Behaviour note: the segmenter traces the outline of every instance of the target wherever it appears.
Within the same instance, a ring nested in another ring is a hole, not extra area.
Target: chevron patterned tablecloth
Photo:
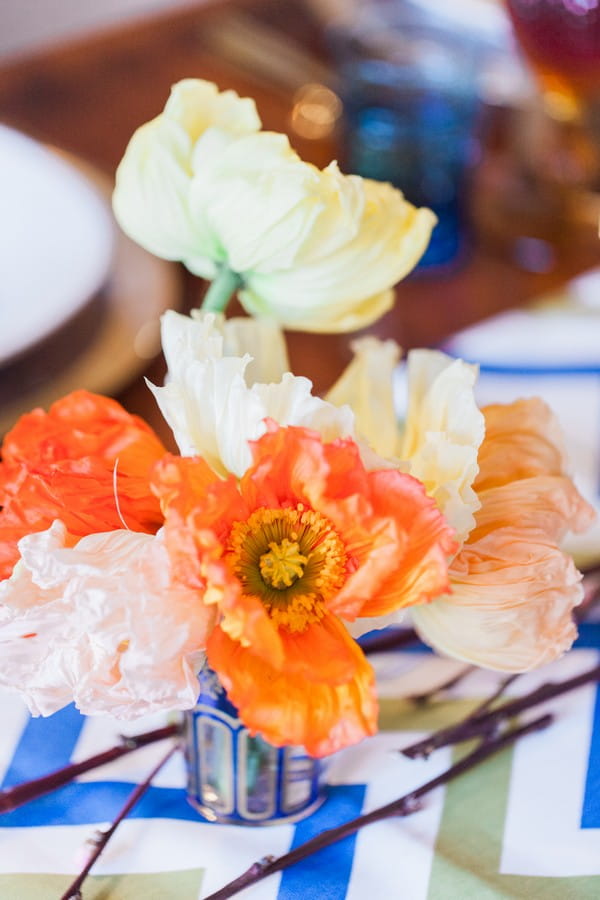
[[[410,900],[486,900],[490,898],[555,898],[561,900],[600,898],[600,688],[591,684],[546,705],[557,715],[549,730],[532,735],[426,798],[424,808],[411,816],[378,823],[241,893],[250,900],[361,900],[371,897]],[[396,798],[448,768],[456,751],[440,749],[426,761],[411,761],[397,752],[398,748],[464,715],[498,684],[498,675],[474,670],[442,697],[420,708],[408,697],[443,681],[463,667],[419,648],[374,656],[381,698],[380,735],[340,753],[331,761],[328,799],[312,817],[295,825],[251,829],[202,822],[185,800],[183,760],[173,758],[127,820],[121,825],[84,886],[84,900],[200,900],[267,854],[280,854],[322,830]],[[161,744],[141,749],[11,813],[0,816],[0,899],[5,900],[57,900],[83,862],[86,839],[113,818],[136,783],[143,779],[165,750]],[[19,698],[1,695],[0,774],[5,788],[110,747],[123,726],[111,719],[83,717],[70,707],[47,719],[30,719]],[[547,679],[568,677],[597,663],[600,647],[600,621],[583,624],[577,645],[566,657],[544,670],[517,679],[509,691],[519,695]],[[126,726],[130,734],[157,726],[165,720],[153,717]]]

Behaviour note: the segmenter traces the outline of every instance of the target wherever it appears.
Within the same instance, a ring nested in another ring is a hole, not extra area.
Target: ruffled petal
[[[255,266],[245,274],[246,289],[240,293],[241,302],[251,314],[271,314],[286,328],[320,332],[341,332],[367,327],[394,303],[391,287],[415,266],[427,246],[436,218],[430,210],[414,208],[392,185],[345,175],[344,190],[363,191],[363,202],[353,204],[357,220],[353,235],[335,250],[325,256],[311,252],[300,253],[293,267],[267,272]],[[324,173],[324,195],[328,195],[334,171],[332,167]],[[329,217],[323,220],[325,234],[336,227],[336,219]],[[313,233],[313,247],[318,243]]]
[[[473,390],[477,372],[476,368],[437,351],[420,350],[410,352],[408,359],[409,383],[409,404],[400,456],[409,462],[409,471],[424,484],[429,495],[434,497],[439,507],[455,530],[460,541],[464,540],[474,525],[474,515],[480,505],[473,484],[478,472],[478,452],[484,436],[484,419],[474,400]]]
[[[547,543],[534,537],[524,529],[505,529],[467,546],[457,558],[451,569],[452,595],[413,609],[413,623],[424,640],[440,652],[482,667],[509,672],[523,672],[552,661],[569,649],[577,634],[571,611],[582,601],[581,577],[571,558]]]
[[[400,348],[393,340],[381,341],[374,337],[368,336],[352,342],[353,360],[327,394],[325,399],[339,407],[347,404],[354,413],[357,432],[381,458],[391,462],[397,457],[399,449],[399,436],[393,394],[393,372],[400,356]]]
[[[46,529],[55,518],[62,519],[71,533],[81,536],[97,531],[107,531],[127,527],[136,531],[155,532],[163,522],[159,506],[149,487],[151,467],[166,452],[158,437],[141,419],[126,412],[115,400],[77,390],[53,404],[47,413],[39,409],[22,417],[5,437],[0,468],[0,577],[8,577],[18,556],[17,541],[25,535]]]
[[[481,505],[474,529],[450,568],[451,594],[413,611],[413,620],[420,634],[439,651],[482,666],[503,671],[523,671],[545,664],[568,650],[577,634],[571,611],[582,599],[581,577],[570,557],[560,551],[560,545],[567,532],[585,530],[594,519],[594,512],[562,471],[564,460],[554,419],[543,402],[535,399],[485,409],[490,426],[481,449],[482,464],[477,484]]]
[[[196,214],[204,216],[226,252],[228,267],[239,273],[259,272],[270,273],[286,270],[303,263],[303,251],[307,244],[315,242],[315,231],[321,231],[324,217],[330,222],[332,203],[337,214],[335,221],[340,230],[335,242],[350,237],[356,230],[355,219],[338,216],[337,191],[352,191],[352,187],[342,176],[334,186],[330,178],[313,165],[303,162],[291,147],[286,135],[267,132],[262,132],[240,138],[223,149],[218,161],[197,171],[192,183],[191,202]]]
[[[194,320],[172,313],[163,318],[163,338],[169,370],[167,383],[162,388],[150,385],[163,415],[172,429],[181,453],[187,456],[200,455],[220,474],[233,473],[241,477],[251,463],[250,441],[258,439],[266,430],[265,420],[270,417],[282,425],[291,424],[316,428],[328,439],[351,434],[354,428],[353,414],[348,407],[340,409],[313,395],[311,381],[285,372],[277,383],[252,382],[250,374],[257,369],[251,357],[227,356],[228,348],[242,341],[242,327],[229,325],[210,313]],[[258,346],[265,343],[274,328],[265,324],[243,328],[245,340],[259,333]],[[281,347],[273,357],[281,362]],[[261,368],[274,370],[261,362]]]
[[[563,434],[556,418],[545,402],[539,397],[519,399],[511,404],[498,404],[484,407],[482,411],[485,418],[486,438],[480,450],[479,461],[480,470],[476,482],[477,491],[538,475],[561,475],[566,469],[566,457]]]
[[[197,697],[197,674],[212,616],[199,600],[198,593],[173,580],[162,534],[153,536],[124,531],[90,535],[76,542],[58,520],[48,531],[26,537],[20,542],[21,558],[12,577],[0,587],[0,684],[22,694],[33,714],[50,714],[72,700],[86,714],[108,713],[125,719],[157,711],[192,707]]]
[[[251,732],[261,734],[264,739],[277,746],[289,744],[303,746],[310,755],[317,757],[325,756],[376,732],[378,709],[373,672],[357,644],[347,637],[344,656],[354,657],[354,672],[352,678],[338,684],[313,679],[309,682],[293,671],[273,669],[240,644],[231,640],[218,628],[212,633],[208,647],[208,660],[219,676],[232,703],[238,708],[241,719]],[[315,659],[315,671],[325,661]]]

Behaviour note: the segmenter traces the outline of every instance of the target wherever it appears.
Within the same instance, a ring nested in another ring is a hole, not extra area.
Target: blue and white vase
[[[188,800],[208,821],[247,825],[270,825],[296,821],[307,816],[319,807],[325,798],[325,761],[309,757],[301,747],[274,747],[258,736],[252,737],[238,717],[237,710],[230,702],[216,674],[206,665],[199,674],[200,691],[197,706],[185,713],[185,741],[188,778]]]

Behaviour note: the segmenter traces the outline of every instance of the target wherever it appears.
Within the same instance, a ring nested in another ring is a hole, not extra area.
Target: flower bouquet
[[[136,131],[117,172],[114,209],[122,228],[141,245],[211,281],[202,308],[188,316],[169,311],[162,319],[162,345],[169,371],[164,385],[148,384],[180,450],[170,454],[150,427],[110,399],[80,391],[22,417],[3,441],[0,479],[0,685],[21,693],[33,715],[48,715],[73,701],[82,712],[133,719],[149,712],[187,710],[191,794],[205,813],[232,821],[274,821],[286,812],[264,800],[274,763],[296,777],[316,778],[312,763],[377,732],[377,688],[363,635],[400,622],[407,613],[418,636],[442,655],[513,674],[546,664],[569,649],[577,632],[572,611],[582,601],[581,575],[560,546],[567,532],[586,530],[594,515],[567,473],[561,435],[551,411],[537,398],[479,409],[473,396],[477,368],[432,349],[409,352],[407,414],[399,423],[394,401],[394,375],[400,354],[395,343],[364,336],[353,343],[354,358],[324,398],[315,395],[307,377],[290,371],[282,329],[340,333],[366,327],[391,307],[394,284],[415,267],[436,221],[430,210],[413,208],[394,187],[302,162],[283,135],[263,131],[253,102],[199,80],[176,84],[162,114]],[[483,736],[485,756],[502,717],[483,709],[463,725],[459,736]],[[291,804],[294,816],[314,809],[314,785]],[[226,318],[227,301],[236,293],[248,317]],[[246,793],[241,806],[230,798],[241,790],[230,770],[241,765]]]

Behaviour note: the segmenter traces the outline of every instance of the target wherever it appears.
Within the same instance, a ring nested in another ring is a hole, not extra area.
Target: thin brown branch
[[[83,869],[61,897],[60,900],[82,900],[81,887],[94,864],[98,859],[119,825],[126,817],[148,789],[153,779],[179,748],[179,744],[175,743],[154,767],[146,779],[134,789],[108,829],[104,831],[98,831],[94,839],[94,849]]]
[[[600,664],[577,676],[561,681],[546,683],[527,694],[507,702],[488,712],[488,702],[480,712],[476,711],[457,723],[433,733],[423,740],[402,749],[402,753],[410,758],[427,757],[436,749],[477,737],[488,736],[497,731],[500,726],[513,717],[541,703],[554,698],[588,683],[600,680]]]
[[[209,895],[205,900],[226,900],[248,887],[276,872],[286,868],[302,860],[320,850],[354,833],[366,825],[391,817],[408,815],[420,807],[420,799],[436,788],[449,782],[511,744],[526,734],[543,729],[551,723],[552,716],[546,715],[523,726],[506,732],[498,738],[483,742],[473,751],[440,775],[432,779],[412,792],[397,799],[368,813],[355,818],[339,826],[327,830],[279,857],[267,856],[255,863],[241,875],[217,891]]]
[[[468,665],[450,678],[440,683],[434,687],[422,693],[410,695],[406,699],[420,706],[432,701],[436,696],[449,690],[458,684],[472,672],[476,668],[472,665]]]
[[[0,791],[0,814],[9,812],[28,802],[53,791],[69,783],[79,775],[120,758],[140,748],[155,742],[179,735],[181,728],[181,724],[173,724],[162,728],[130,736],[121,736],[120,743],[100,753],[75,763],[70,764],[46,775]]]
[[[472,712],[468,718],[473,718],[486,712],[491,708],[496,701],[502,697],[506,690],[516,679],[520,677],[521,673],[513,673],[503,678],[496,690],[489,696],[482,701]]]

